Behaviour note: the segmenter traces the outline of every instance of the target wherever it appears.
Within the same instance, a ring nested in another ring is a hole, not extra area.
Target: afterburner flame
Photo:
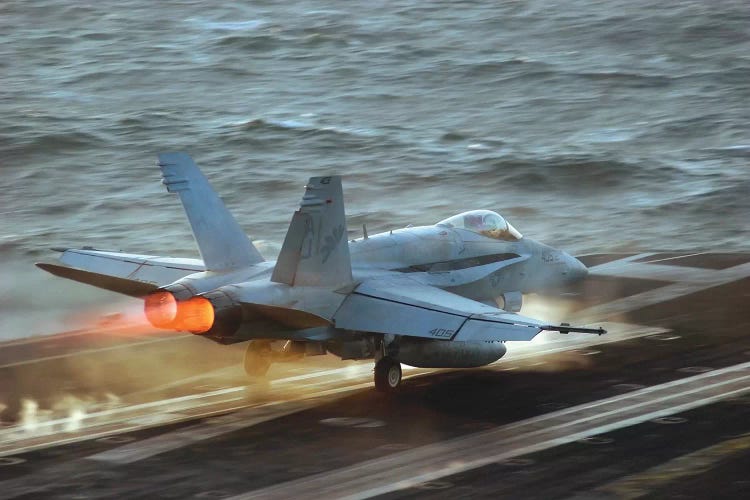
[[[172,293],[163,291],[154,293],[146,297],[144,306],[145,314],[148,320],[154,327],[175,330],[182,330],[198,334],[207,332],[212,327],[214,320],[214,310],[212,305],[205,297],[196,296],[184,301],[177,301]]]
[[[197,296],[185,301],[177,302],[177,317],[175,323],[176,329],[190,331],[188,332],[199,334],[207,332],[212,326],[214,321],[214,310],[212,304],[203,297]]]
[[[156,328],[173,329],[173,325],[178,313],[177,302],[173,294],[165,291],[151,293],[145,298],[144,309],[146,317],[151,324]]]

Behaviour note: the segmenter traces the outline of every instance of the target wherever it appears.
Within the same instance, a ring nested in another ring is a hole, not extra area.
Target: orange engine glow
[[[212,326],[214,322],[214,310],[212,304],[204,297],[197,296],[189,299],[189,300],[177,303],[177,319],[176,317],[174,328],[180,330],[186,330],[192,333],[199,334],[207,332]]]
[[[157,328],[172,329],[175,318],[176,320],[178,309],[176,300],[172,293],[164,291],[150,294],[145,298],[144,309],[146,317],[151,325]]]
[[[207,332],[212,326],[214,322],[214,310],[212,305],[206,298],[197,296],[184,301],[177,301],[172,293],[163,291],[151,294],[145,298],[144,310],[147,320],[156,328],[187,331],[198,334]]]

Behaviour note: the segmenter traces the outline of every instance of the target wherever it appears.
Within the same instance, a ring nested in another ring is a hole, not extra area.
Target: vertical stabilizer
[[[191,226],[194,237],[207,270],[217,271],[234,269],[262,262],[263,258],[225,206],[222,200],[214,191],[208,181],[195,164],[189,155],[182,153],[164,153],[159,155],[158,163],[163,175],[163,183],[171,193],[178,193]]]
[[[276,282],[297,286],[337,286],[349,284],[352,280],[352,276],[341,181],[341,176],[311,177],[299,208],[294,214],[271,279]]]

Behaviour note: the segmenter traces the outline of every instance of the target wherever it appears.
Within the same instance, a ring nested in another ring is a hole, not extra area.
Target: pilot
[[[509,239],[508,234],[507,223],[501,219],[499,221],[497,216],[493,214],[486,214],[484,217],[480,231],[481,234],[494,239]]]
[[[490,238],[500,240],[514,241],[515,239],[510,233],[507,222],[501,217],[493,213],[470,213],[463,216],[463,220],[464,228]]]
[[[483,218],[481,214],[468,214],[464,216],[464,228],[477,232],[481,232],[484,227],[484,223]]]

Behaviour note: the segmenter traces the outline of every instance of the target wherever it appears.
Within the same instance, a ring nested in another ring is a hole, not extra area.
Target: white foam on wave
[[[214,21],[202,18],[188,18],[187,22],[203,30],[218,31],[252,31],[258,29],[267,23],[263,20],[255,19],[243,21]]]
[[[635,129],[623,128],[604,128],[602,129],[588,131],[576,134],[571,138],[575,141],[581,141],[589,143],[612,143],[629,141],[637,137],[638,133]]]

